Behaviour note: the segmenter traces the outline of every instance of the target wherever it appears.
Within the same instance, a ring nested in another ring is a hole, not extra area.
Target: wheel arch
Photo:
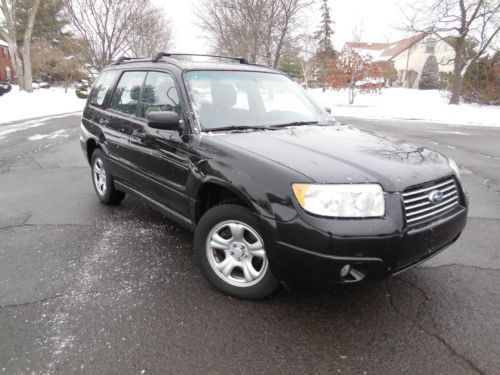
[[[95,150],[100,148],[98,142],[93,138],[89,138],[86,142],[86,147],[87,159],[90,165],[92,157],[93,153]]]
[[[196,224],[203,214],[209,209],[222,203],[232,203],[241,205],[255,212],[257,212],[255,205],[245,194],[232,185],[224,181],[221,181],[217,179],[209,179],[200,184],[200,185],[195,196],[194,213],[194,220]]]
[[[93,137],[90,137],[86,140],[85,145],[87,159],[90,165],[92,157],[94,151],[97,149],[101,150],[107,157],[108,155],[108,150],[106,146],[97,138]]]

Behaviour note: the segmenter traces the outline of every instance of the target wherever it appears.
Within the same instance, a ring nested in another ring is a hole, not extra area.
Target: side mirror
[[[331,111],[332,112],[330,107],[324,107],[325,111],[329,114],[331,115]]]
[[[178,116],[176,112],[170,111],[153,111],[148,114],[147,118],[148,122],[147,123],[149,127],[157,129],[170,130],[180,130],[180,121]]]

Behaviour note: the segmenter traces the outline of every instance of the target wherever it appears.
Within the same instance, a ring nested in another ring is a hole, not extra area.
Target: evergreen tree
[[[336,57],[336,53],[333,47],[331,39],[334,32],[331,25],[333,22],[331,19],[329,6],[328,5],[328,0],[323,0],[321,7],[322,16],[321,17],[320,29],[315,33],[315,37],[318,42],[318,49],[317,53],[334,58]]]
[[[329,67],[337,57],[337,54],[333,46],[331,38],[334,33],[332,26],[333,21],[332,21],[328,4],[328,0],[323,0],[321,7],[321,17],[320,28],[314,35],[314,36],[318,43],[317,51],[315,56],[316,66],[316,70],[320,84],[324,90],[326,86]]]
[[[64,38],[70,37],[70,33],[66,32],[69,21],[65,15],[65,5],[64,0],[43,0],[40,4],[36,17],[36,21],[34,25],[32,36],[33,41],[45,40],[52,45],[58,44]],[[22,36],[26,27],[29,13],[33,5],[33,0],[18,0],[16,8],[18,22],[16,30],[19,45],[23,44]]]
[[[436,57],[432,55],[427,58],[427,59],[423,67],[421,75],[419,82],[419,89],[423,90],[436,89],[438,88],[439,76],[439,69]]]

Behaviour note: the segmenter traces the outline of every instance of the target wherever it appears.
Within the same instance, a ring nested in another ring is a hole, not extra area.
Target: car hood
[[[222,141],[260,156],[292,169],[317,183],[355,183],[376,182],[381,184],[385,191],[401,191],[410,186],[447,176],[452,174],[447,158],[435,151],[390,138],[359,130],[350,126],[339,125],[335,126],[300,126],[276,130],[228,133],[220,136]]]

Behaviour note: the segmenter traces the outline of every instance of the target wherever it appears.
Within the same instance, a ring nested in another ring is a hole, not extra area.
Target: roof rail
[[[163,57],[187,56],[206,57],[219,58],[224,59],[228,59],[237,61],[241,64],[249,64],[248,60],[246,58],[242,58],[227,56],[220,55],[204,54],[181,53],[172,53],[160,52],[153,56],[151,61],[153,62],[157,62]]]
[[[125,61],[133,60],[138,59],[142,59],[140,58],[134,57],[122,56],[118,58],[112,65],[118,65],[124,62]]]

